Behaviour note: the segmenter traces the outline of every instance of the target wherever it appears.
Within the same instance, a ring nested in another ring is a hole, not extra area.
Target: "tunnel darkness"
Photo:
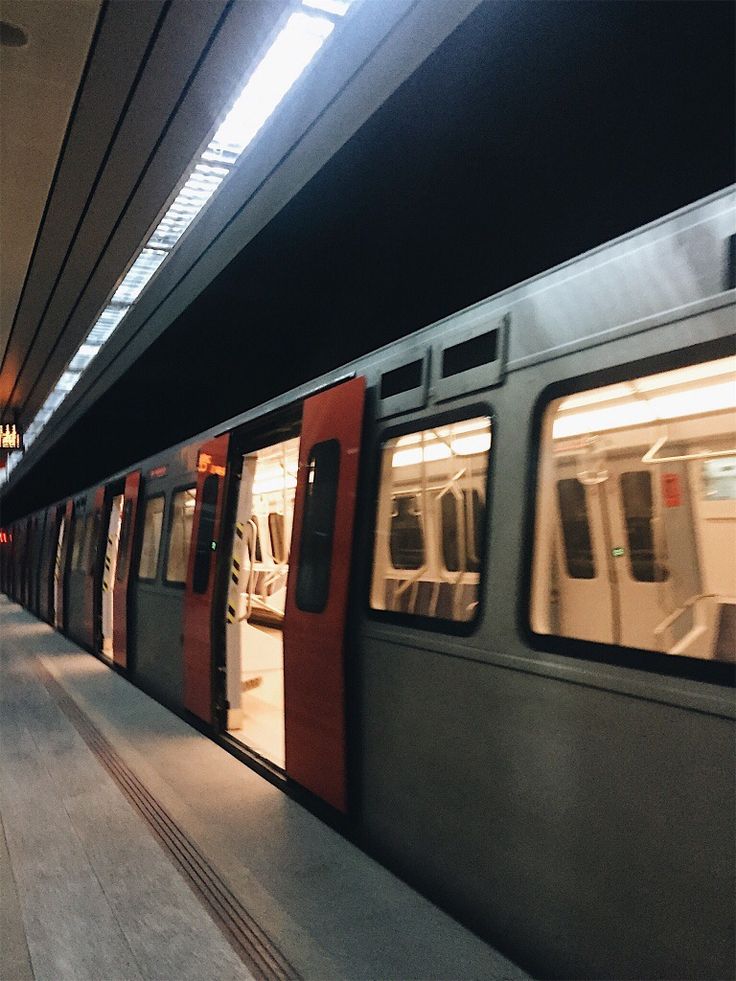
[[[734,7],[725,3],[483,3],[189,307],[147,353],[3,501],[4,522],[67,495],[317,375],[723,187],[733,181],[734,57]]]

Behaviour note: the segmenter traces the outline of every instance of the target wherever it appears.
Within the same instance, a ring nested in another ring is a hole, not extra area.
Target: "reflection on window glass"
[[[736,500],[736,456],[724,457],[704,461],[702,465],[702,476],[704,488],[704,496],[707,501],[730,500]]]
[[[557,488],[566,570],[570,578],[585,579],[593,579],[596,573],[590,534],[590,527],[584,486],[577,478],[558,480]]]
[[[172,501],[170,525],[169,543],[165,578],[168,583],[184,583],[186,579],[193,522],[196,499],[196,488],[189,488],[175,493]]]
[[[149,499],[145,503],[143,537],[138,575],[142,579],[156,579],[164,510],[164,497],[160,495]]]
[[[554,399],[545,409],[540,437],[532,577],[531,625],[534,632],[676,656],[712,660],[736,660],[736,647],[729,642],[736,585],[736,513],[728,503],[736,500],[736,457],[733,450],[733,421],[736,408],[736,357],[728,357],[638,377]]]
[[[460,622],[472,621],[477,614],[485,514],[485,496],[492,425],[488,417],[477,417],[396,437],[383,443],[371,599],[373,609]]]

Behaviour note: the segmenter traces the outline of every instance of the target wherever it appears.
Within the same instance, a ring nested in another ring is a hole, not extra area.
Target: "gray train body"
[[[537,976],[563,978],[726,978],[734,972],[734,698],[725,665],[669,656],[533,631],[531,618],[533,559],[544,409],[554,398],[734,355],[736,193],[731,188],[376,352],[203,434],[195,443],[286,414],[312,393],[353,375],[366,377],[367,393],[345,656],[350,834],[390,867]],[[427,430],[436,419],[490,416],[492,429],[484,542],[476,619],[463,627],[376,612],[370,602],[381,448],[393,435]],[[140,581],[131,585],[127,620],[134,636],[131,678],[176,709],[182,710],[182,593]],[[189,443],[140,464],[144,498],[194,479],[196,462]],[[492,358],[447,371],[447,352],[494,331]],[[409,364],[416,382],[398,391],[382,381]],[[19,600],[24,594],[5,560],[4,584]],[[72,637],[90,646],[70,610],[67,627]],[[144,475],[178,460],[163,483]],[[83,594],[75,585],[71,608]]]

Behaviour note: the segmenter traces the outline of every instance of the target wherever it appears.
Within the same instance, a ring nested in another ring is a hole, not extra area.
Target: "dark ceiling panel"
[[[149,0],[145,4],[133,0],[117,0],[105,6],[75,115],[70,124],[69,134],[24,288],[0,375],[0,406],[6,406],[24,359],[36,335],[36,330],[96,178],[157,21],[164,7],[162,0]]]
[[[247,3],[237,3],[230,8],[165,130],[159,125],[160,141],[128,203],[124,214],[104,248],[97,250],[87,284],[76,282],[83,294],[77,298],[66,330],[60,337],[52,359],[46,363],[33,358],[41,373],[29,377],[35,384],[23,407],[21,422],[28,425],[99,312],[100,308],[145,237],[175,187],[243,78],[243,66],[251,65],[287,4],[251,0]],[[155,88],[148,95],[155,105],[159,97]],[[142,104],[130,124],[148,109]],[[186,3],[190,10],[196,13],[197,5]]]
[[[68,330],[69,318],[79,297],[125,210],[129,199],[145,170],[165,127],[225,8],[225,0],[203,0],[193,5],[187,0],[176,0],[168,8],[133,93],[86,212],[69,252],[61,277],[40,325],[39,337],[48,336],[54,346],[63,336],[65,348],[73,353],[84,338],[91,324],[78,324]],[[45,345],[36,344],[31,352],[19,377],[14,396],[24,407],[23,415],[28,416],[27,398],[44,367],[49,364],[57,379],[67,362],[57,360],[55,346],[48,353]],[[157,189],[158,195],[152,207],[142,217],[141,239],[163,206],[180,177],[180,171],[166,173]],[[95,298],[99,308],[132,255],[129,251],[118,263],[116,275]],[[42,402],[47,392],[40,387],[37,398]]]

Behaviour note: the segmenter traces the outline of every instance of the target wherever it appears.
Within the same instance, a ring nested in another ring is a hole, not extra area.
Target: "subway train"
[[[736,188],[732,187],[376,351],[3,529],[0,548],[3,591],[328,819],[395,872],[538,977],[729,978],[734,972],[734,661],[736,657]]]

